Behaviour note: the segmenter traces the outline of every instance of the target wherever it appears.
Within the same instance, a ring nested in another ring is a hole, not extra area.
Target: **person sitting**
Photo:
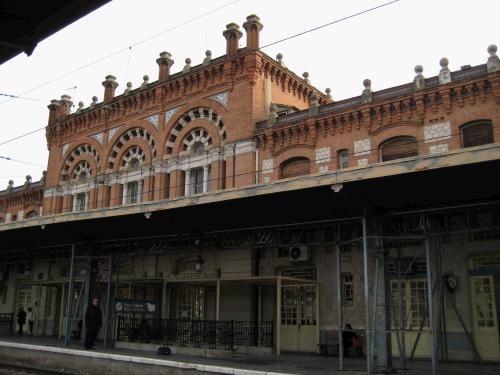
[[[344,357],[349,357],[349,348],[351,347],[361,356],[363,355],[363,351],[360,337],[358,335],[353,329],[351,325],[347,323],[344,328],[344,331],[342,331],[342,340]]]

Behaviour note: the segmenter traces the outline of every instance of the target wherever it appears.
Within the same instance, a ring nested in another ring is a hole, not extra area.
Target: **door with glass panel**
[[[500,359],[499,338],[499,333],[494,280],[494,276],[473,276],[470,280],[472,310],[473,314],[473,319],[474,337],[476,346],[482,359]]]
[[[428,311],[427,279],[416,278],[402,281],[402,310],[400,307],[400,300],[398,284],[397,280],[391,280],[392,309],[391,314],[392,320],[391,324],[393,332],[391,337],[392,351],[393,355],[399,355],[399,350],[398,339],[396,331],[404,328],[404,344],[406,351],[406,355],[410,356],[415,342],[417,338],[420,328],[422,328],[420,337],[415,352],[415,357],[428,357],[431,353],[431,345],[429,332]],[[403,311],[403,316],[399,315],[401,310]],[[403,342],[400,341],[402,347]]]
[[[204,287],[185,287],[183,288],[179,288],[177,292],[176,305],[176,315],[177,319],[184,319],[189,320],[204,319],[204,302],[205,304]]]
[[[281,322],[281,349],[285,351],[290,351],[313,352],[317,351],[318,337],[316,314],[316,286],[312,285],[304,285],[302,286],[286,286],[282,287]]]

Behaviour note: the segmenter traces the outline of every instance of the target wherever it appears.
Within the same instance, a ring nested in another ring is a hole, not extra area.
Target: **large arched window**
[[[380,158],[382,162],[399,159],[416,156],[418,156],[418,149],[417,142],[415,137],[407,136],[402,136],[386,140],[380,147]]]
[[[481,120],[479,121],[475,121],[471,123],[466,124],[460,127],[461,140],[463,148],[471,147],[493,143],[494,143],[493,130],[492,124],[490,120]]]
[[[283,162],[280,166],[280,178],[287,178],[310,174],[310,162],[308,158],[302,157],[296,157],[287,160]]]

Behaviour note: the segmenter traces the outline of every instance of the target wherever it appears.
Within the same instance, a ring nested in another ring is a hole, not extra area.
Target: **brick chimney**
[[[61,99],[59,102],[59,106],[61,117],[64,117],[70,115],[70,113],[71,107],[73,103],[71,99],[71,96],[67,95],[63,95],[62,94]]]
[[[174,62],[170,53],[166,52],[161,52],[159,57],[156,61],[159,66],[159,81],[163,81],[168,79],[170,75],[170,69]]]
[[[114,97],[115,95],[115,91],[119,84],[116,81],[116,77],[112,75],[108,75],[102,83],[105,89],[104,92],[104,97],[103,102],[106,103],[110,102]]]
[[[58,119],[59,103],[59,101],[55,99],[53,99],[49,105],[46,107],[49,109],[49,113],[48,126],[50,126],[56,123]]]
[[[243,24],[243,28],[246,30],[247,36],[247,49],[259,49],[259,34],[263,27],[262,22],[261,24],[260,19],[257,15],[253,14],[246,18],[247,21]]]
[[[226,26],[226,29],[223,33],[224,38],[225,36],[227,42],[226,45],[226,56],[230,57],[236,55],[238,51],[238,42],[242,35],[244,34],[239,30],[239,26],[235,23],[231,23]]]

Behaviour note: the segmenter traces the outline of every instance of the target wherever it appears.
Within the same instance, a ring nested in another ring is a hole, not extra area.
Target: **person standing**
[[[35,318],[35,315],[33,310],[32,307],[28,307],[28,311],[26,315],[26,316],[28,323],[28,334],[32,335],[33,334],[33,330]]]
[[[85,343],[84,345],[86,349],[94,349],[93,345],[99,331],[102,325],[102,312],[99,306],[99,298],[94,297],[91,304],[87,309],[85,315],[86,332]]]
[[[26,322],[26,313],[24,310],[23,306],[20,306],[19,309],[17,316],[17,322],[19,326],[19,329],[17,333],[20,335],[23,335],[23,326]]]

